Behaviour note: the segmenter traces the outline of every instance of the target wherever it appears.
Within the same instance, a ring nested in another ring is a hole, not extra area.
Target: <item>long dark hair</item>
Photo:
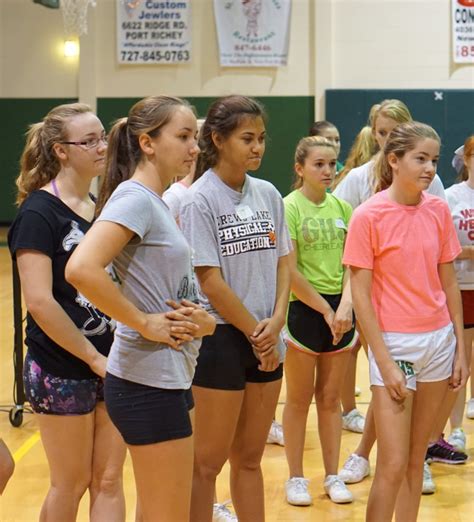
[[[198,158],[196,169],[195,180],[199,178],[205,171],[217,164],[218,158],[218,151],[212,138],[213,132],[225,139],[239,126],[243,117],[248,116],[255,117],[261,117],[266,121],[266,114],[263,105],[255,99],[249,97],[238,95],[232,95],[217,99],[209,108],[205,121],[200,131],[199,146],[201,152]]]

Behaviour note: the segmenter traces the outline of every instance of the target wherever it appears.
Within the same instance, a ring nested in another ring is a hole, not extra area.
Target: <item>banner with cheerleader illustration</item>
[[[291,0],[214,0],[214,8],[220,56],[220,65],[227,67],[273,67],[286,65],[288,56]]]
[[[452,0],[452,24],[453,46],[453,59],[454,63],[474,63],[474,0]]]

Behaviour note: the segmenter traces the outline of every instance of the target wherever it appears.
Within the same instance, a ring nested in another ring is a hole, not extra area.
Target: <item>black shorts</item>
[[[277,369],[271,372],[265,372],[258,369],[259,362],[253,352],[252,346],[244,334],[232,325],[226,324],[218,324],[213,335],[204,337],[201,346],[194,378],[193,385],[214,389],[229,390],[244,390],[246,382],[259,383],[277,381],[283,377],[283,364],[279,365]]]
[[[358,339],[358,335],[355,328],[355,317],[353,314],[353,326],[350,331],[346,332],[340,341],[337,345],[332,345],[333,337],[331,331],[325,320],[323,315],[301,301],[296,300],[289,303],[286,332],[288,345],[310,354],[335,353],[352,349],[355,345]],[[328,295],[320,294],[330,305],[335,312],[341,300],[341,295]]]
[[[150,444],[188,437],[192,434],[192,429],[189,412],[194,406],[191,389],[166,389],[153,387],[126,380],[107,373],[105,380],[105,401],[108,412],[112,421],[119,431],[128,445],[143,445]]]

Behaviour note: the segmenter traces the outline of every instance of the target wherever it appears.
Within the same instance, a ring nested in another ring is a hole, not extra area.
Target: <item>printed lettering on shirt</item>
[[[186,299],[193,302],[197,304],[199,303],[199,297],[198,286],[195,278],[192,272],[190,276],[187,275],[183,277],[180,283],[179,288],[177,294],[177,299],[180,301]]]
[[[343,247],[346,234],[346,230],[339,226],[337,226],[341,220],[340,218],[335,220],[332,218],[322,218],[306,217],[302,222],[302,228],[301,230],[304,242],[303,249],[307,251],[310,250],[327,250],[340,249]]]
[[[218,235],[220,244],[221,254],[224,257],[232,256],[247,252],[272,249],[276,249],[276,238],[275,227],[269,211],[254,211],[251,216],[245,218],[236,213],[217,216]]]
[[[460,211],[461,217],[458,222],[458,226],[459,230],[467,232],[468,238],[474,241],[474,209],[464,209]]]

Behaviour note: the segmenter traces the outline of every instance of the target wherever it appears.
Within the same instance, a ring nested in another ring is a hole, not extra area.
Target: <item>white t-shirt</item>
[[[338,185],[334,191],[333,194],[349,203],[354,209],[368,199],[373,195],[371,183],[372,174],[375,162],[374,159],[349,171],[347,175]],[[446,199],[442,182],[437,173],[432,182],[426,192],[444,199]]]
[[[446,196],[451,212],[458,238],[462,246],[474,245],[474,189],[470,187],[465,181],[451,186],[446,191]],[[459,285],[462,290],[474,290],[474,258],[469,259],[458,259],[454,261]]]
[[[181,204],[188,188],[185,184],[180,181],[174,183],[164,192],[162,197],[165,202],[169,208],[175,220],[178,221],[180,210]]]

